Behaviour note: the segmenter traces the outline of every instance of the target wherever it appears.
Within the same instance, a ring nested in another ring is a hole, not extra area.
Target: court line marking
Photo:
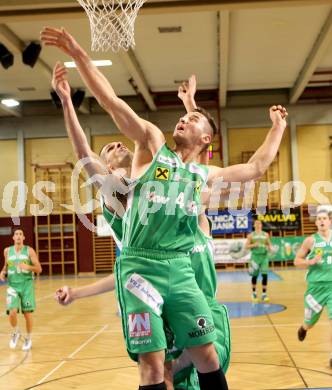
[[[30,390],[43,385],[54,382],[59,382],[66,379],[85,375],[93,374],[101,372],[110,371],[114,371],[122,369],[135,368],[135,364],[130,366],[126,366],[110,368],[88,371],[75,374],[71,374],[63,377],[55,378],[46,382],[29,387],[24,389],[25,390]],[[310,390],[331,390],[331,387],[311,388],[307,387],[306,389]],[[309,371],[317,372],[317,373],[330,375],[332,375],[327,373],[316,370],[301,368],[301,369]],[[278,366],[295,369],[295,367],[281,365],[267,364],[261,364],[264,365]],[[304,388],[298,389],[300,388],[290,388],[290,387],[286,389],[289,390],[305,390]],[[285,389],[284,386],[283,388],[275,389],[277,388],[271,389],[263,389],[266,390],[280,390]],[[240,363],[243,364],[255,364],[257,363],[245,362]],[[242,390],[243,389],[236,389],[238,390]],[[236,390],[234,387],[233,390]]]
[[[42,383],[50,376],[61,367],[69,360],[67,359],[71,359],[88,344],[95,338],[105,330],[105,329],[110,325],[106,324],[98,331],[92,336],[82,344],[72,353],[68,356],[66,360],[64,360],[61,362],[53,369],[40,380],[37,383],[37,385],[40,385]]]
[[[274,324],[270,316],[270,314],[266,313],[266,316],[277,336],[279,340],[283,346],[288,356],[294,367],[297,372],[298,375],[302,381],[306,389],[307,388],[308,389],[309,388],[308,384],[305,379],[295,361],[290,351],[289,351],[285,342],[281,336],[278,330]]]

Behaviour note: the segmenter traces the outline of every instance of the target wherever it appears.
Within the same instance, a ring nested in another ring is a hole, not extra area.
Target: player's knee
[[[12,318],[16,318],[17,316],[17,309],[13,309],[9,311],[9,317]]]
[[[213,344],[211,343],[200,346],[188,348],[188,351],[197,370],[201,372],[208,372],[219,369],[220,365],[217,353]]]
[[[140,355],[139,360],[139,368],[141,380],[141,383],[147,383],[149,384],[160,383],[164,381],[164,355],[160,354],[151,353],[148,353]]]

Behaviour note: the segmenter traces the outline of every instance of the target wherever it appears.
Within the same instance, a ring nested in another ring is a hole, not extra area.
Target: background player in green
[[[249,273],[252,278],[251,280],[252,288],[252,300],[254,303],[258,302],[257,291],[256,292],[257,279],[260,273],[262,276],[262,296],[261,298],[263,302],[268,302],[269,300],[267,293],[268,276],[269,266],[269,253],[272,249],[269,234],[262,230],[262,222],[257,219],[254,223],[254,231],[247,236],[246,247],[251,250],[251,256],[249,266]]]
[[[15,349],[20,337],[20,332],[18,326],[17,313],[21,310],[25,318],[27,335],[26,335],[22,349],[27,352],[32,346],[32,341],[31,336],[33,323],[32,318],[32,314],[35,309],[35,295],[33,281],[33,273],[41,274],[42,269],[34,249],[24,245],[25,236],[22,228],[15,228],[13,231],[13,237],[14,245],[4,249],[4,257],[5,261],[4,266],[0,274],[0,279],[5,282],[7,274],[8,281],[7,296],[7,313],[9,316],[9,321],[12,327],[12,334],[9,345],[11,349]]]
[[[41,39],[48,45],[56,46],[73,57],[82,78],[99,102],[112,117],[118,128],[136,144],[132,173],[132,178],[138,178],[125,218],[122,258],[117,263],[117,285],[120,304],[125,311],[122,317],[124,324],[123,329],[127,337],[127,348],[133,354],[139,354],[141,370],[141,389],[165,389],[164,376],[164,350],[166,345],[161,314],[165,315],[176,336],[177,347],[190,349],[191,357],[199,371],[201,389],[227,388],[212,341],[215,337],[212,318],[206,301],[195,281],[189,257],[183,255],[193,244],[193,232],[197,227],[197,203],[199,199],[198,181],[204,184],[207,179],[211,186],[214,179],[249,181],[260,177],[275,157],[286,125],[287,110],[280,106],[271,107],[270,114],[273,125],[264,142],[249,162],[224,169],[213,165],[207,169],[194,163],[195,158],[211,144],[213,125],[208,115],[202,111],[189,113],[178,122],[173,135],[176,145],[175,152],[166,146],[164,134],[156,126],[140,117],[121,99],[117,97],[109,83],[71,36],[63,30],[44,28]],[[185,182],[195,183],[194,202],[189,202],[190,194],[184,200]],[[173,202],[161,192],[170,188],[171,183],[178,183],[177,192],[172,194]],[[172,218],[165,213],[173,204],[175,208]],[[151,184],[158,187],[158,191],[151,191]],[[170,273],[172,285],[168,284]]]
[[[316,224],[318,231],[313,235],[306,238],[303,243],[296,256],[294,264],[299,267],[305,268],[308,270],[306,275],[307,287],[304,297],[304,321],[302,325],[298,330],[298,339],[302,342],[305,338],[308,330],[316,324],[320,317],[324,307],[327,307],[328,315],[330,322],[330,331],[331,353],[329,364],[332,369],[332,240],[331,221],[327,210],[322,210],[317,213]]]

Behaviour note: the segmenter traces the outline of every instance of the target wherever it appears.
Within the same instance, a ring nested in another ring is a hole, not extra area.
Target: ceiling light
[[[92,62],[95,66],[99,67],[110,66],[112,65],[112,61],[110,60],[93,60]],[[64,62],[65,67],[68,68],[76,68],[76,66],[75,62],[71,61],[69,62]]]
[[[1,103],[7,107],[15,107],[19,105],[20,104],[17,100],[13,99],[3,99],[2,98]]]

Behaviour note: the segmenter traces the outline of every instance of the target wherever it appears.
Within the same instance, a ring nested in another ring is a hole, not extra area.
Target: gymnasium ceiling
[[[147,0],[138,17],[135,30],[136,46],[133,51],[116,54],[112,52],[91,54],[92,59],[111,59],[114,65],[101,69],[112,83],[117,94],[131,101],[138,101],[150,111],[178,104],[175,93],[179,82],[193,73],[197,75],[200,90],[199,99],[205,102],[221,106],[263,104],[274,96],[279,96],[283,103],[332,101],[332,0],[301,1],[297,0],[241,0],[229,1],[223,0]],[[43,48],[37,64],[32,68],[22,64],[21,51],[29,41],[39,41],[39,33],[43,26],[48,25],[67,28],[89,52],[90,32],[87,16],[76,1],[64,0],[0,0],[0,40],[15,56],[14,66],[6,70],[0,66],[0,98],[11,97],[23,102],[18,109],[8,109],[0,104],[0,116],[34,115],[51,110],[50,85],[52,68],[57,60],[64,61],[70,59],[54,48]],[[84,113],[91,112],[95,104],[87,92],[85,101],[79,110]],[[71,86],[84,87],[75,69],[69,71]],[[177,27],[180,32],[160,33],[158,27]]]

